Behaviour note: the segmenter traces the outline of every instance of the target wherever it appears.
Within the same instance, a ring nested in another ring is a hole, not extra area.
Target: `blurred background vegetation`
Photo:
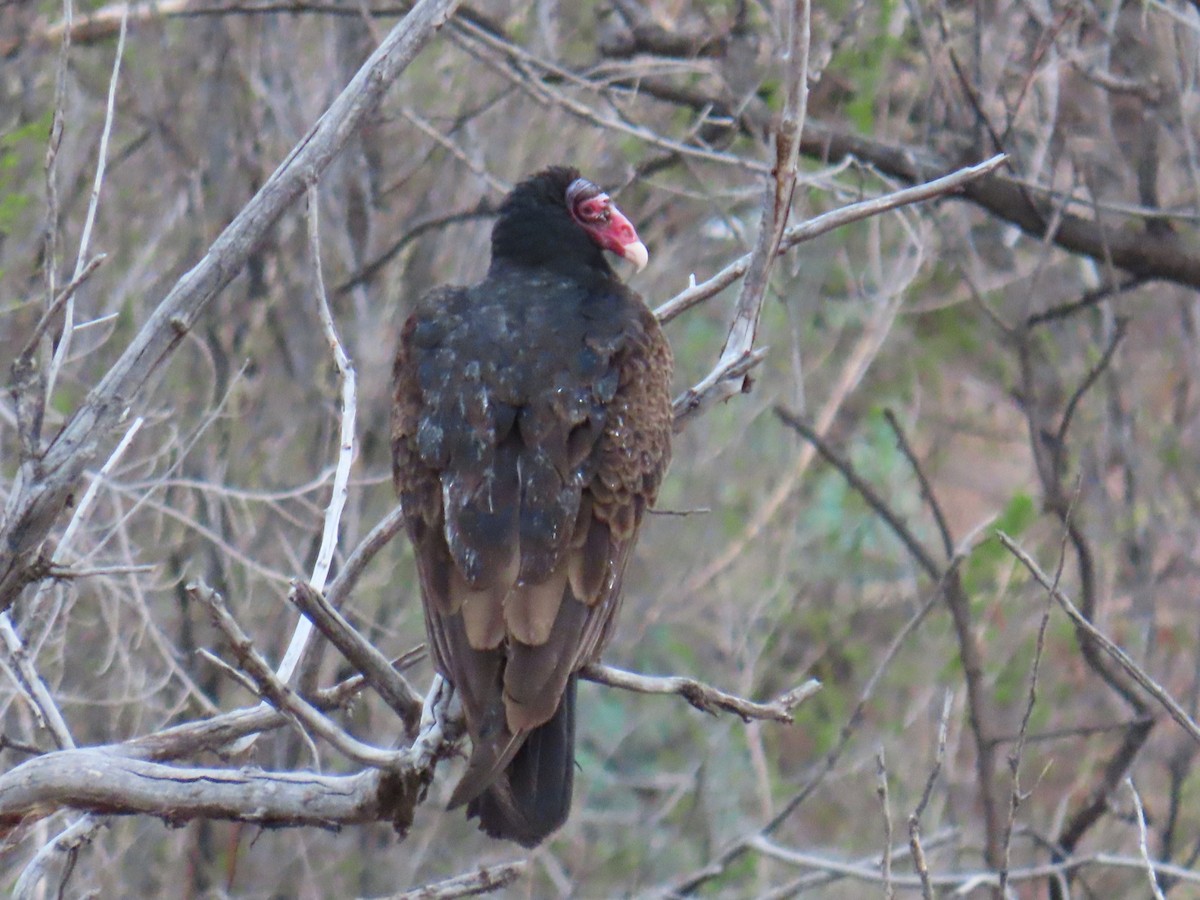
[[[1072,625],[994,534],[1000,528],[1024,546],[1088,615],[1193,714],[1200,695],[1196,549],[1200,542],[1200,282],[1183,262],[1196,255],[1200,191],[1200,3],[828,0],[812,8],[811,91],[793,223],[1005,151],[1010,163],[985,183],[1011,187],[1009,206],[981,189],[861,221],[789,250],[774,271],[758,339],[770,351],[749,392],[709,411],[679,434],[659,510],[644,529],[608,662],[648,673],[689,675],[747,697],[770,698],[815,676],[825,685],[789,726],[707,717],[676,699],[582,687],[577,794],[569,825],[535,854],[512,896],[879,896],[886,890],[879,863],[890,840],[896,889],[914,889],[908,822],[934,769],[945,703],[945,752],[919,823],[933,877],[1081,859],[1087,864],[1012,883],[1018,896],[1151,897],[1128,774],[1144,807],[1148,856],[1190,870],[1200,853],[1196,744],[1135,689],[1130,700],[1088,657]],[[694,0],[486,3],[459,10],[319,181],[322,263],[339,332],[358,373],[358,448],[339,544],[344,555],[393,507],[387,430],[391,357],[408,307],[427,287],[483,274],[491,208],[513,181],[547,164],[569,162],[610,189],[652,252],[649,268],[628,280],[655,307],[753,247],[786,39],[783,3]],[[313,569],[337,451],[339,384],[318,320],[302,203],[276,225],[250,265],[215,299],[135,408],[144,425],[109,473],[91,471],[99,493],[70,548],[71,566],[119,571],[29,587],[12,613],[79,746],[116,742],[256,700],[195,653],[220,641],[182,586],[197,577],[218,589],[265,656],[278,661],[296,623],[286,586]],[[78,292],[70,351],[46,409],[48,438],[74,412],[155,307],[298,142],[405,9],[375,0],[270,3],[202,0],[136,5],[124,50],[92,247],[108,259]],[[388,825],[269,831],[238,823],[116,819],[77,857],[64,896],[375,897],[522,855],[441,809],[454,779],[441,773],[403,844]],[[121,8],[81,0],[72,15],[110,14],[73,35],[62,78],[62,142],[46,177],[65,8],[43,0],[0,4],[0,358],[6,370],[47,306],[47,268],[61,287],[74,272],[104,125]],[[380,649],[394,657],[425,639],[411,553],[397,537],[360,579],[345,612]],[[711,370],[727,333],[737,285],[668,323],[681,391]],[[935,578],[857,489],[772,411],[778,405],[812,423],[938,562]],[[7,671],[0,678],[1,770],[53,748]],[[35,851],[71,819],[64,812],[0,839],[0,884],[8,888]],[[386,747],[402,733],[392,711],[366,696],[343,719],[354,734]],[[270,770],[307,767],[305,745],[286,730],[259,741],[255,763]],[[0,397],[0,499],[13,492],[19,451],[14,403]],[[1159,876],[1163,896],[1200,898],[1200,878]],[[950,557],[917,473],[944,514]],[[348,674],[328,652],[320,682]],[[847,877],[836,863],[877,874],[875,884]]]

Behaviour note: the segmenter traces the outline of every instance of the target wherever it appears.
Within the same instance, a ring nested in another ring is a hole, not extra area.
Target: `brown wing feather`
[[[516,310],[483,292],[486,288],[502,296],[503,284],[439,290],[425,297],[405,327],[395,366],[392,441],[395,484],[415,551],[434,665],[460,690],[474,750],[451,805],[470,800],[491,784],[520,747],[524,734],[553,717],[571,673],[598,656],[610,635],[619,600],[621,578],[645,510],[652,505],[669,460],[671,352],[656,321],[637,296],[621,288],[587,316],[554,319],[563,301],[549,282]]]

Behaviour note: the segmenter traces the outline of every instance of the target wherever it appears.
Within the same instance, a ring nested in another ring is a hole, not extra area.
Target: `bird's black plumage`
[[[570,169],[552,167],[519,184],[504,200],[492,237],[492,259],[486,279],[470,287],[442,287],[422,297],[404,328],[395,366],[392,441],[395,483],[416,555],[434,663],[460,692],[473,750],[451,804],[465,803],[487,833],[532,846],[563,823],[569,810],[574,765],[575,671],[597,657],[608,639],[619,602],[621,577],[645,509],[653,502],[669,459],[671,352],[657,322],[639,297],[622,284],[603,254],[607,248],[644,264],[646,251],[629,223],[598,188]]]

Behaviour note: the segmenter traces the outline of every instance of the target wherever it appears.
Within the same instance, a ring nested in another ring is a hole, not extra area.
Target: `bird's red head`
[[[620,211],[607,194],[573,168],[552,165],[517,184],[502,201],[492,235],[492,269],[538,267],[574,276],[616,277],[605,258],[605,251],[610,251],[630,261],[640,270],[648,261],[648,253],[632,224]]]
[[[574,221],[587,232],[594,242],[602,248],[618,254],[632,263],[639,272],[648,262],[648,252],[629,219],[624,216],[606,193],[587,179],[581,177],[573,180],[567,188],[566,199],[568,209]]]

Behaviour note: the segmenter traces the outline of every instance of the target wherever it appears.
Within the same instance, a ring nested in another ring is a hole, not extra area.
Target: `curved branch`
[[[821,683],[815,679],[810,679],[800,686],[781,695],[769,703],[754,702],[725,692],[691,678],[679,676],[655,677],[632,672],[600,664],[592,664],[583,668],[580,673],[586,679],[599,684],[645,694],[676,694],[681,696],[697,709],[712,714],[723,711],[737,715],[747,722],[758,719],[766,719],[790,724],[794,721],[793,710],[820,689]]]

